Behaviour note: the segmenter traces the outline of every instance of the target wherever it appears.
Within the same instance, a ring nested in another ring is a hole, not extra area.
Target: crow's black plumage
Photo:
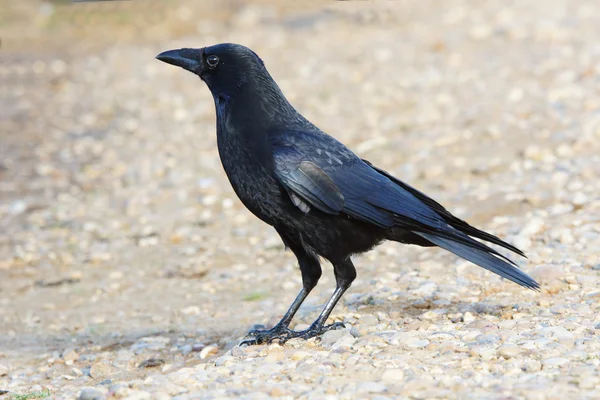
[[[245,206],[259,218],[276,229],[285,244],[297,257],[302,275],[303,288],[281,321],[273,329],[250,332],[255,338],[244,343],[253,344],[299,337],[307,338],[318,335],[341,324],[325,325],[328,316],[357,275],[350,257],[368,250],[385,240],[424,246],[438,246],[527,288],[538,289],[539,285],[507,258],[474,238],[482,239],[522,255],[521,251],[492,235],[474,228],[451,214],[441,205],[422,193],[357,156],[342,144],[313,125],[292,107],[266,69],[261,59],[251,49],[235,44],[220,44],[206,48],[170,50],[157,56],[159,60],[181,67],[198,75],[209,87],[216,105],[218,149],[224,169],[236,193]],[[328,259],[333,265],[337,284],[335,292],[315,322],[304,332],[295,332],[288,328],[295,313],[321,276],[320,256]]]

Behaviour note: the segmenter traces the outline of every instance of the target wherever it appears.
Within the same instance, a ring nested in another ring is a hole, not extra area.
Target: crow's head
[[[266,70],[262,61],[253,51],[243,45],[224,43],[197,49],[186,48],[167,51],[155,56],[159,60],[183,68],[196,74],[206,83],[213,94],[225,98],[233,96],[237,90],[250,80],[260,80],[266,78],[270,80],[270,76]]]

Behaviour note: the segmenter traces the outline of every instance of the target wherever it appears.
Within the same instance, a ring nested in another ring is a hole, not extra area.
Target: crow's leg
[[[290,332],[290,338],[300,337],[306,339],[320,335],[328,331],[346,327],[343,323],[337,322],[326,326],[325,323],[338,302],[345,292],[351,285],[357,275],[356,270],[349,257],[343,261],[333,263],[336,282],[336,288],[333,294],[318,317],[307,330],[296,332]]]
[[[310,292],[317,284],[322,272],[319,260],[315,254],[304,249],[300,240],[296,241],[292,240],[290,236],[279,230],[277,230],[287,247],[291,249],[297,257],[302,276],[303,287],[290,307],[283,317],[272,329],[266,330],[253,330],[248,333],[255,338],[243,341],[240,345],[252,345],[266,343],[270,343],[275,340],[283,342],[291,337],[294,332],[289,329],[289,325],[299,308]]]
[[[300,338],[307,339],[318,336],[328,331],[346,327],[342,323],[338,322],[328,325],[324,325],[339,300],[351,284],[356,277],[356,271],[354,266],[349,258],[342,262],[334,263],[334,269],[336,280],[336,288],[333,294],[318,317],[309,328],[303,331],[293,331],[287,328],[278,332],[278,335],[272,337],[268,342],[277,339],[280,344],[284,343],[288,340],[294,338]],[[249,341],[242,344],[256,344],[258,343]]]

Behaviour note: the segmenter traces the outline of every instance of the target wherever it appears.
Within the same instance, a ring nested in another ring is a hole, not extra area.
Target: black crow
[[[524,256],[522,251],[492,235],[477,229],[454,216],[441,205],[421,192],[357,156],[340,142],[326,134],[306,119],[289,103],[257,54],[242,45],[225,43],[197,49],[187,48],[163,52],[157,56],[159,60],[185,69],[199,76],[207,85],[213,96],[216,108],[218,149],[223,167],[235,192],[244,205],[261,220],[275,228],[284,243],[297,257],[303,281],[302,289],[280,322],[271,329],[250,331],[253,338],[243,344],[258,344],[277,340],[281,343],[294,337],[309,338],[344,325],[339,324],[325,325],[332,310],[356,277],[356,271],[350,256],[368,251],[385,240],[424,246],[438,246],[527,288],[538,290],[538,283],[516,267],[515,263],[474,238],[490,242]],[[322,273],[319,256],[329,260],[333,265],[337,288],[319,316],[307,330],[298,332],[289,329],[290,322],[304,300],[317,283]]]

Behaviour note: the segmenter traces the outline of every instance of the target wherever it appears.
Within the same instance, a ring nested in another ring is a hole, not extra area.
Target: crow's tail
[[[455,235],[442,235],[430,232],[423,232],[413,231],[413,233],[422,237],[430,242],[467,260],[516,283],[527,288],[534,290],[539,290],[540,286],[535,280],[519,269],[514,262],[500,255],[494,250],[471,238],[466,235],[460,234],[456,239],[451,236]]]

